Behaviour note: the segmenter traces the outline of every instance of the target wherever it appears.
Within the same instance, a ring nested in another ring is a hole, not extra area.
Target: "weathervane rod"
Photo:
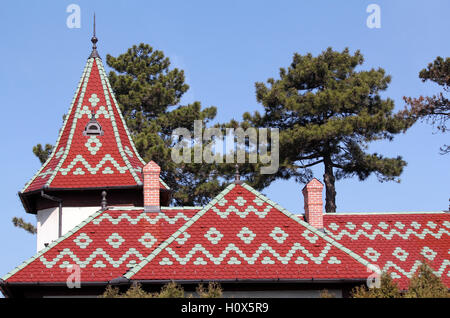
[[[94,11],[93,24],[93,36],[91,39],[92,45],[93,43],[91,55],[90,54],[89,58],[100,58],[99,53],[98,55],[96,43],[98,42],[98,39],[96,37],[96,18],[95,13]]]

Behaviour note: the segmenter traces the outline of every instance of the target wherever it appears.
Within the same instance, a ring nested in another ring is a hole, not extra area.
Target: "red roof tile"
[[[246,280],[287,279],[291,280],[328,279],[364,279],[368,276],[365,264],[343,250],[331,240],[324,239],[323,234],[270,202],[247,185],[231,185],[225,195],[211,205],[206,207],[165,242],[160,247],[162,251],[155,251],[144,261],[132,269],[125,277],[135,280],[196,280],[200,279],[223,280],[242,279]]]
[[[324,225],[329,236],[377,266],[383,271],[390,272],[393,278],[397,280],[400,288],[407,289],[409,285],[409,279],[413,277],[421,263],[425,261],[431,265],[436,275],[440,276],[443,282],[450,287],[450,213],[405,213],[401,214],[389,213],[373,214],[338,214],[325,214],[324,219]]]
[[[81,270],[81,282],[108,281],[123,275],[132,267],[144,259],[162,242],[174,232],[199,210],[195,208],[178,210],[169,208],[163,209],[161,213],[146,213],[141,210],[124,210],[116,209],[101,211],[89,218],[85,225],[80,226],[39,253],[32,259],[26,262],[20,267],[6,276],[9,282],[65,282],[68,277],[67,266],[79,265]]]
[[[162,208],[162,213],[145,213],[141,210],[114,208],[95,214],[68,234],[4,277],[7,282],[65,282],[68,276],[66,266],[73,264],[80,264],[82,281],[108,281],[123,275],[132,280],[237,280],[274,280],[365,279],[370,275],[369,264],[376,264],[382,271],[390,271],[402,289],[408,288],[408,282],[423,260],[429,262],[437,275],[449,286],[450,218],[449,213],[365,214],[328,214],[324,216],[325,233],[320,232],[303,221],[303,216],[291,214],[247,185],[231,185],[204,208]]]

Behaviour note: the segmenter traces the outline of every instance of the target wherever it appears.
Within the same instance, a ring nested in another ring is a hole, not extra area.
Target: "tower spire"
[[[92,50],[92,51],[89,57],[90,58],[100,58],[99,53],[98,55],[96,43],[98,42],[98,40],[96,36],[96,27],[95,14],[94,12],[93,25],[93,36],[91,39],[92,45],[93,43]]]

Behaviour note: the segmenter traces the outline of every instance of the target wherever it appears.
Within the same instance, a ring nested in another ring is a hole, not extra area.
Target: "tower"
[[[98,40],[95,34],[95,16],[94,19],[94,34],[92,38],[92,51],[87,61],[68,113],[65,119],[54,148],[48,159],[18,194],[27,213],[37,214],[37,250],[42,249],[47,244],[64,234],[107,203],[110,206],[143,206],[143,167],[145,163],[137,152],[109,82],[96,46]],[[170,200],[170,189],[160,178],[160,205],[167,205]]]

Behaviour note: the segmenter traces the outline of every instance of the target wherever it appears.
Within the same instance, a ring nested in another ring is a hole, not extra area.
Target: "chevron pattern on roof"
[[[142,168],[145,164],[136,150],[121,113],[100,58],[96,57],[90,57],[87,62],[68,113],[52,153],[42,167],[26,185],[22,191],[24,193],[45,188],[81,188],[116,187],[142,185]],[[87,125],[92,119],[101,126],[102,134],[94,135],[88,135],[84,133]],[[161,180],[160,184],[161,188],[169,189]]]

